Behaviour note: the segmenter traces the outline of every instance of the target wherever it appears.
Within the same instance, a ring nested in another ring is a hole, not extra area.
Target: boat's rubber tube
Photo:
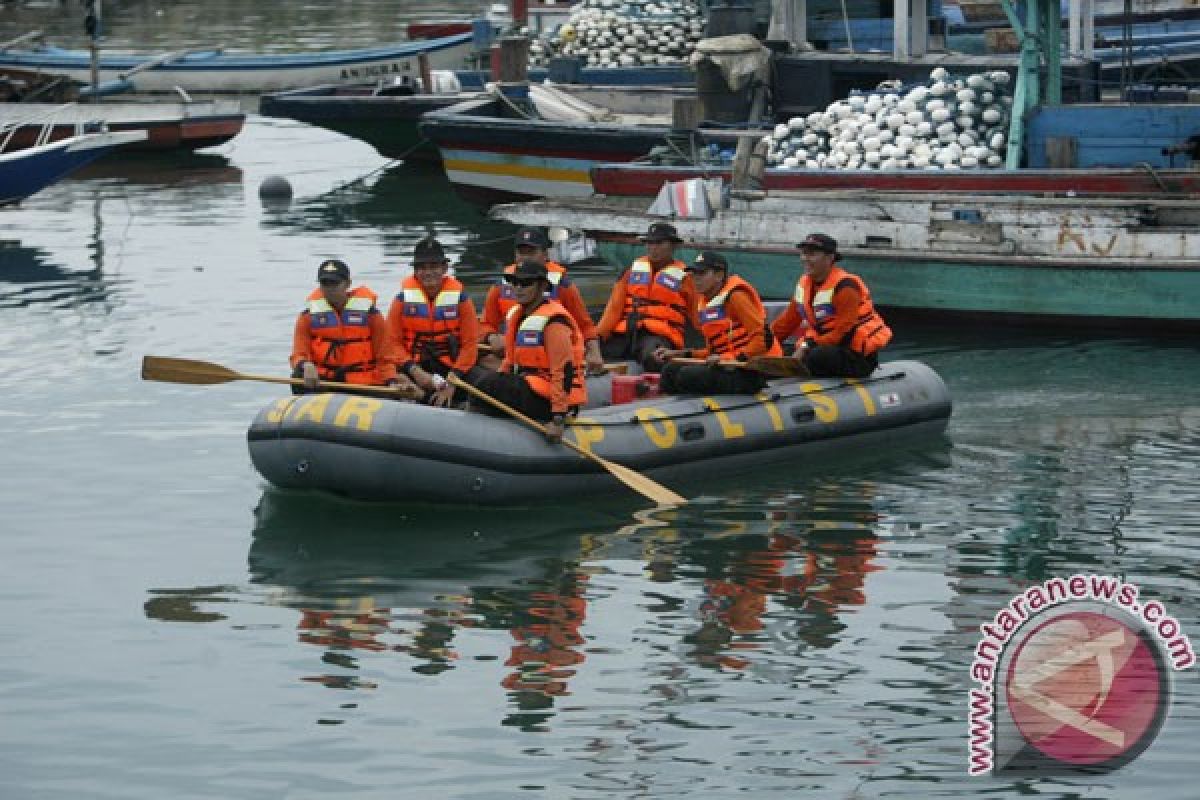
[[[347,395],[321,394],[280,399],[259,413],[247,433],[254,467],[270,482],[278,487],[316,489],[367,499],[427,501],[491,505],[530,502],[550,495],[567,496],[617,490],[621,485],[595,463],[547,440],[519,422],[467,412]],[[774,462],[836,449],[883,446],[902,437],[938,437],[944,431],[952,406],[945,384],[933,370],[917,361],[887,363],[864,381],[825,379],[775,381],[759,396],[662,397],[583,411],[566,435],[598,455],[667,482]]]

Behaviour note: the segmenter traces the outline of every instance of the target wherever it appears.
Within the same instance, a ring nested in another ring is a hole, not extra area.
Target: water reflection
[[[363,228],[379,235],[387,258],[394,263],[409,265],[415,241],[429,234],[437,236],[447,247],[460,278],[467,280],[483,276],[492,277],[512,259],[512,226],[490,220],[455,196],[439,166],[401,164],[376,170],[319,195],[296,201],[284,212],[265,215],[261,223],[268,230],[299,230],[307,232],[344,231]]]
[[[73,173],[69,181],[115,180],[125,184],[162,188],[228,184],[241,184],[244,172],[224,155],[188,152],[184,153],[139,153],[127,156],[110,156],[99,160]]]
[[[106,313],[112,310],[112,292],[115,286],[103,275],[104,254],[103,245],[98,226],[88,245],[90,265],[79,269],[69,269],[54,263],[49,253],[42,248],[27,246],[16,240],[0,240],[0,309],[46,307],[60,309],[98,306]]]
[[[297,641],[322,649],[321,664],[339,668],[305,676],[304,680],[342,689],[376,688],[356,675],[366,654],[400,653],[408,657],[412,672],[432,676],[455,667],[459,657],[454,640],[465,630],[505,631],[511,636],[512,648],[504,663],[514,669],[500,683],[511,695],[517,722],[521,727],[536,723],[519,715],[549,706],[553,697],[565,693],[572,666],[582,661],[578,628],[583,618],[585,576],[580,571],[580,531],[549,529],[528,513],[462,514],[449,510],[380,508],[334,502],[327,499],[268,492],[260,504],[248,561],[252,582],[271,588],[269,602],[299,611]],[[585,518],[581,530],[591,527]]]
[[[383,508],[270,490],[260,503],[247,560],[252,588],[153,589],[145,613],[163,621],[212,622],[238,617],[227,604],[240,600],[293,610],[296,642],[318,653],[300,680],[342,690],[378,689],[379,660],[402,656],[411,672],[430,677],[463,668],[495,674],[494,661],[504,668],[492,684],[509,699],[501,724],[528,731],[545,730],[582,672],[596,681],[592,656],[619,654],[623,669],[637,668],[647,653],[613,632],[622,630],[673,651],[681,662],[671,670],[679,692],[698,679],[685,665],[729,675],[778,666],[811,650],[835,647],[845,633],[844,615],[867,603],[866,578],[880,569],[873,483],[824,481],[805,491],[771,494],[764,514],[762,502],[639,512],[633,524],[619,525],[611,510],[578,508],[565,512],[465,512],[432,508]],[[638,616],[625,619],[611,601],[637,602]]]

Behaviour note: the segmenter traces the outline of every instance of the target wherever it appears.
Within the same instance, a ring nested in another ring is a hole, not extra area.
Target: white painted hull
[[[220,52],[196,53],[133,74],[128,79],[138,92],[169,92],[179,88],[192,92],[267,92],[322,84],[357,83],[408,76],[414,80],[420,75],[418,57],[421,52],[427,52],[432,69],[461,69],[474,47],[469,34],[426,42],[408,42],[389,47],[282,56],[224,54]],[[48,49],[29,51],[0,51],[0,69],[7,67],[63,75],[82,84],[91,84],[90,66],[84,53]],[[99,72],[99,83],[122,81],[125,74],[154,55],[103,53]]]
[[[1057,198],[986,195],[954,197],[898,192],[778,192],[756,200],[734,199],[728,209],[720,210],[710,219],[672,219],[687,241],[719,243],[732,248],[790,249],[812,231],[822,231],[839,240],[842,250],[903,252],[962,260],[995,258],[1008,261],[1042,258],[1100,264],[1131,263],[1200,266],[1200,200],[1163,200],[1147,198]],[[493,215],[522,224],[541,224],[627,235],[644,232],[648,218],[645,199],[610,198],[571,205],[540,203],[498,207]]]

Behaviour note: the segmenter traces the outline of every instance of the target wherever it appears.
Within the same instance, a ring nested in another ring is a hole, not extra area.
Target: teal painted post
[[[1006,169],[1018,169],[1021,165],[1021,157],[1024,144],[1024,128],[1030,88],[1030,81],[1033,81],[1033,93],[1036,98],[1036,60],[1031,71],[1028,61],[1029,49],[1035,46],[1035,42],[1017,16],[1016,10],[1009,0],[1001,0],[1002,8],[1018,39],[1021,56],[1014,91],[1006,153],[1005,165]]]
[[[1039,33],[1043,40],[1043,54],[1046,66],[1046,83],[1043,104],[1056,106],[1062,104],[1062,79],[1061,60],[1062,40],[1060,11],[1058,2],[1045,2],[1043,7],[1042,24]]]

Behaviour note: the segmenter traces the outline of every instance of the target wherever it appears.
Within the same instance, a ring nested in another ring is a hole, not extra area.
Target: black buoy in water
[[[264,206],[274,209],[285,208],[289,206],[293,195],[293,190],[289,182],[281,176],[273,175],[265,178],[260,185],[259,194]]]

